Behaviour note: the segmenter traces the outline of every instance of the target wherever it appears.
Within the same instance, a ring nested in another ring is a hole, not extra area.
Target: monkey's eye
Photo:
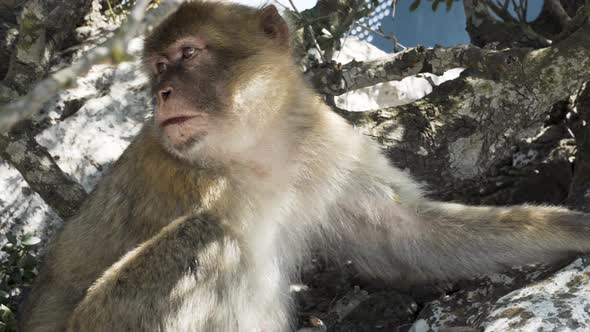
[[[158,73],[159,74],[160,74],[166,71],[167,67],[167,64],[164,62],[158,62],[156,65],[156,69]]]
[[[194,47],[184,47],[182,50],[182,56],[184,59],[188,59],[192,57],[195,54],[196,50]]]

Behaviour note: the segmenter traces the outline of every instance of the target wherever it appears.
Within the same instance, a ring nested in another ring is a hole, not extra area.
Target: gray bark
[[[18,37],[15,41],[6,77],[0,86],[3,99],[13,99],[15,94],[24,94],[30,90],[32,86],[45,76],[49,68],[51,59],[55,53],[67,45],[68,40],[73,36],[74,29],[81,21],[90,9],[92,0],[29,0],[24,5],[19,21]],[[68,217],[72,215],[82,201],[86,194],[82,187],[61,170],[46,150],[35,141],[30,132],[25,129],[14,131],[8,135],[0,135],[0,155],[20,171],[27,182],[48,204],[54,208],[61,217]]]
[[[307,79],[311,82],[317,91],[327,95],[340,95],[349,91],[371,86],[380,83],[396,80],[426,72],[441,75],[447,70],[455,68],[466,68],[478,70],[481,74],[493,79],[497,76],[497,71],[507,70],[506,65],[515,60],[523,57],[531,50],[524,48],[516,48],[499,51],[465,45],[446,48],[438,47],[433,48],[417,47],[393,54],[389,57],[381,60],[365,62],[353,61],[344,65],[330,63],[310,70],[306,75]]]
[[[575,134],[576,144],[577,150],[576,155],[575,170],[567,201],[568,205],[580,210],[590,212],[590,82],[587,82],[575,100],[574,110],[579,118],[573,125],[573,130]]]
[[[91,8],[92,0],[30,0],[25,3],[19,19],[19,32],[10,61],[8,72],[3,83],[17,90],[21,94],[25,93],[47,73],[52,56],[67,44],[68,40],[72,37],[74,30]]]
[[[57,213],[61,217],[65,219],[72,216],[81,204],[87,195],[82,186],[62,171],[55,163],[52,157],[43,146],[39,145],[29,133],[23,132],[18,135],[10,137],[0,136],[0,156],[16,168],[35,192],[39,194]]]
[[[17,15],[20,11],[23,0],[6,0],[4,1],[0,1],[0,78],[2,78],[6,75],[8,68],[10,56],[12,53],[14,45],[18,35],[17,22]]]
[[[450,199],[459,199],[470,196],[464,191],[481,187],[481,181],[485,178],[492,179],[499,174],[507,162],[511,163],[515,145],[525,139],[535,136],[541,128],[552,105],[576,92],[584,82],[590,80],[590,24],[586,25],[566,40],[551,47],[508,56],[495,66],[466,71],[458,79],[445,83],[424,99],[411,104],[363,114],[343,113],[347,118],[364,132],[380,141],[393,162],[403,168],[409,168],[420,180],[424,180],[438,197]],[[499,183],[498,188],[507,184]]]

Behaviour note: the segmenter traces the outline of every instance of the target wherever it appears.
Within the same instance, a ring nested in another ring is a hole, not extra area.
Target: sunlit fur
[[[332,111],[307,87],[285,51],[258,35],[237,42],[257,51],[237,64],[230,84],[231,102],[207,137],[183,151],[164,145],[153,123],[149,122],[97,187],[76,217],[69,221],[51,245],[40,276],[23,312],[21,323],[24,331],[59,331],[68,325],[68,331],[283,331],[293,330],[289,284],[296,276],[296,268],[316,245],[333,255],[352,260],[364,274],[392,281],[401,279],[420,281],[436,278],[457,278],[497,270],[509,265],[550,260],[567,253],[590,250],[589,215],[559,208],[534,206],[503,207],[475,207],[435,202],[424,198],[421,188],[410,176],[391,165],[374,142],[360,134]],[[181,7],[181,11],[209,10],[225,29],[235,29],[248,38],[256,11],[238,5],[194,3]],[[167,32],[174,34],[174,25],[169,23]]]

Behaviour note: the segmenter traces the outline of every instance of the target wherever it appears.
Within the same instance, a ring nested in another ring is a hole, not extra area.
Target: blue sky
[[[382,27],[385,32],[392,32],[401,44],[408,47],[420,45],[433,46],[436,44],[447,46],[451,45],[468,43],[469,39],[465,29],[465,18],[462,3],[455,3],[452,8],[448,13],[442,4],[436,12],[432,11],[430,4],[424,3],[414,12],[409,11],[410,0],[400,0],[396,8],[396,13],[395,17],[387,16],[381,21]],[[371,41],[381,48],[389,51],[393,50],[391,43],[377,36]]]

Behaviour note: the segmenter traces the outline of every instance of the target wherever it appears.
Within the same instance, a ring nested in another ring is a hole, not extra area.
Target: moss
[[[21,27],[21,39],[20,37],[19,47],[27,49],[31,47],[41,34],[42,26],[39,21],[38,17],[34,14],[30,12],[26,12],[23,16]]]

